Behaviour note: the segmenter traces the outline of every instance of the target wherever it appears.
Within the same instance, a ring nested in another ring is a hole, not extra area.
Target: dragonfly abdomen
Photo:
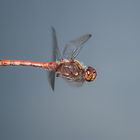
[[[25,61],[26,60],[0,60],[0,66],[11,66],[9,65],[14,66],[28,66],[41,67],[43,66],[43,63],[41,62]]]
[[[37,62],[33,61],[19,60],[0,60],[0,66],[28,66],[37,67],[49,70],[50,71],[54,71],[56,69],[57,65],[57,63],[55,62]]]

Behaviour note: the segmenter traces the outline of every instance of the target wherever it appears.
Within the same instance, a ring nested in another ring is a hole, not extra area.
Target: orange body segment
[[[50,70],[55,70],[55,68],[56,68],[58,64],[55,62],[40,62],[30,61],[26,60],[28,61],[24,60],[0,60],[0,66],[30,66],[37,67],[49,70],[52,71]]]

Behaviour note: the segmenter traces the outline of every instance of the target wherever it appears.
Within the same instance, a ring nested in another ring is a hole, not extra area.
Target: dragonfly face
[[[95,79],[97,75],[97,74],[96,70],[92,67],[89,66],[86,70],[84,75],[84,79],[89,82],[94,81],[92,80],[96,80]]]

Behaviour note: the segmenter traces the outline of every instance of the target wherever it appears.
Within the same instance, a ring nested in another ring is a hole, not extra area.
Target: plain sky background
[[[85,64],[90,65],[96,68],[98,75],[96,80],[90,83],[86,83],[81,87],[72,87],[61,78],[57,78],[55,92],[53,93],[48,83],[46,71],[40,69],[29,67],[0,67],[0,139],[3,140],[140,140],[140,0],[0,0],[0,59],[20,59],[40,61],[50,61],[51,55],[51,25],[56,28],[57,33],[61,50],[63,50],[65,43],[86,33],[91,33],[93,36],[87,43],[77,58]]]

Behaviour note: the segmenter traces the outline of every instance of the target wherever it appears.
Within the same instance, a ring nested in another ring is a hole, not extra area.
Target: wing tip
[[[54,92],[55,92],[55,85],[51,83],[49,83],[50,85],[51,90]]]
[[[51,87],[53,92],[54,92],[55,88],[55,86],[53,84]]]
[[[89,34],[89,37],[92,37],[92,34]]]
[[[54,26],[51,26],[52,31],[55,32],[55,30]]]

